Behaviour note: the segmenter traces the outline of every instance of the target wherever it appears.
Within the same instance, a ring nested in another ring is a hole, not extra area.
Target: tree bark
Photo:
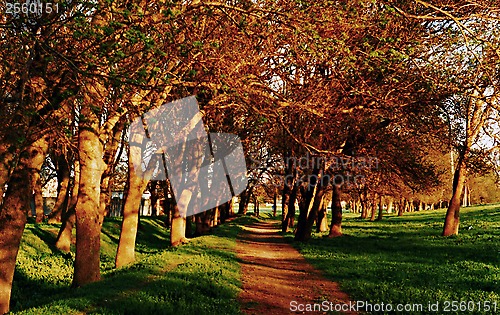
[[[142,195],[147,183],[144,179],[134,174],[135,170],[129,161],[129,176],[128,174],[129,189],[123,207],[123,217],[121,229],[115,262],[115,267],[118,268],[129,264],[135,261],[135,246],[139,217],[139,211]]]
[[[459,229],[461,197],[464,187],[466,176],[466,170],[463,156],[461,156],[455,170],[453,185],[453,193],[451,198],[449,204],[446,215],[443,229],[442,236],[458,235]]]
[[[328,230],[327,213],[327,205],[328,203],[325,197],[324,199],[319,211],[318,210],[317,227],[317,232],[325,232]]]
[[[31,178],[32,186],[32,190],[34,198],[35,210],[36,220],[34,221],[38,224],[43,222],[44,216],[44,203],[43,199],[42,192],[41,178],[39,172],[34,172]]]
[[[342,236],[342,225],[341,227],[342,219],[341,194],[340,188],[336,185],[333,185],[332,202],[331,208],[332,212],[332,218],[329,235],[330,238]]]
[[[241,215],[246,215],[248,210],[249,200],[250,202],[251,193],[248,188],[244,190],[240,195],[238,214]]]
[[[76,252],[74,276],[72,287],[78,287],[100,280],[100,237],[103,214],[100,211],[100,192],[102,175],[106,169],[106,165],[103,160],[103,146],[99,139],[95,130],[84,126],[80,126],[79,135],[80,179],[77,203],[75,208],[76,218]]]
[[[26,184],[34,174],[39,172],[44,161],[48,148],[48,142],[45,137],[36,141],[23,152],[21,154],[18,165],[14,170],[8,183],[8,188],[0,210],[0,252],[0,314],[6,314],[9,310],[12,285],[17,256],[27,217],[26,211],[29,207],[31,193],[30,186]]]
[[[360,194],[361,210],[361,214],[360,218],[362,219],[366,219],[368,215],[367,195],[367,191],[365,190]]]
[[[277,211],[277,191],[275,191],[273,198],[273,217],[276,217]]]
[[[62,219],[62,215],[66,210],[68,206],[69,193],[70,171],[68,163],[64,154],[58,155],[58,163],[57,161],[58,169],[57,175],[58,183],[58,194],[56,202],[53,209],[50,213],[48,223],[59,223]]]
[[[72,236],[72,232],[76,219],[75,209],[77,201],[78,196],[78,192],[80,177],[80,172],[79,161],[76,160],[74,163],[74,173],[73,186],[71,190],[71,199],[69,203],[68,208],[63,212],[62,217],[62,224],[59,231],[56,243],[56,247],[62,251],[69,253],[70,249]]]
[[[370,221],[375,221],[376,214],[377,210],[378,198],[378,194],[375,194],[374,198],[373,199],[371,205],[372,203],[371,210],[371,214]]]
[[[318,210],[315,206],[319,206],[320,201],[316,198],[321,188],[321,180],[319,180],[319,168],[315,168],[312,173],[307,184],[307,188],[301,187],[301,193],[303,197],[302,201],[299,205],[299,216],[295,233],[295,241],[306,241],[310,238],[311,234],[312,226],[317,216],[317,210]],[[322,199],[322,193],[320,197]],[[310,218],[312,221],[311,223]]]
[[[383,219],[383,199],[382,195],[379,196],[378,209],[379,207],[378,212],[377,222],[378,221],[379,221]]]
[[[287,213],[285,219],[282,223],[282,230],[283,232],[287,232],[294,227],[295,215],[296,210],[295,203],[297,198],[298,186],[294,184],[288,199]]]
[[[175,204],[172,215],[171,226],[170,244],[174,247],[185,243],[189,240],[185,237],[186,223],[186,218],[182,216],[179,210],[179,207]]]
[[[135,261],[135,246],[137,233],[139,226],[141,201],[143,193],[152,175],[156,159],[152,157],[146,170],[143,173],[142,169],[137,169],[134,162],[142,160],[142,150],[145,146],[147,139],[140,134],[135,134],[131,140],[131,144],[129,149],[127,185],[128,188],[123,207],[123,218],[115,262],[115,267],[119,268]]]

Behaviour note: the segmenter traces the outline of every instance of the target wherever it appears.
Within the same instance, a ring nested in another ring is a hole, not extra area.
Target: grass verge
[[[446,238],[440,236],[445,214],[444,210],[407,213],[402,217],[388,216],[381,221],[371,222],[358,219],[357,215],[347,214],[343,224],[344,236],[332,239],[324,238],[325,234],[316,234],[309,243],[293,243],[309,262],[324,272],[327,277],[340,283],[343,290],[350,294],[352,299],[372,303],[391,303],[395,308],[397,304],[417,304],[410,310],[402,313],[421,314],[436,313],[428,311],[428,304],[438,302],[439,310],[437,314],[494,314],[500,312],[500,207],[496,205],[465,208],[461,212],[461,226],[460,235]],[[454,307],[450,304],[447,312],[444,307],[452,301],[458,301],[458,311],[453,311]],[[466,301],[468,306],[461,308],[460,301]],[[490,311],[485,311],[485,306],[490,303]],[[418,310],[418,304],[422,305],[422,310]],[[496,302],[496,311],[492,310]]]
[[[160,218],[141,218],[141,227],[138,234],[137,249],[138,262],[125,268],[113,269],[114,260],[119,234],[120,221],[115,219],[107,220],[103,225],[101,259],[102,281],[77,289],[69,289],[72,278],[74,254],[63,254],[53,247],[58,226],[45,224],[27,224],[17,262],[13,289],[12,310],[14,314],[184,314],[239,314],[239,306],[236,299],[240,286],[240,269],[234,250],[237,235],[243,225],[253,218],[243,217],[215,228],[211,235],[192,239],[189,244],[176,248],[168,248],[169,236]]]

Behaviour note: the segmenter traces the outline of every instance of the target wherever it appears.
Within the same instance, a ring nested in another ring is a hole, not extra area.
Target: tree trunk
[[[75,209],[76,217],[76,251],[74,277],[72,286],[77,287],[100,280],[100,237],[103,214],[100,211],[100,191],[102,175],[106,169],[106,165],[103,160],[103,146],[98,137],[96,131],[84,126],[80,126],[79,137],[80,177],[79,191],[77,202]],[[81,114],[90,114],[87,112]]]
[[[56,243],[56,247],[62,251],[69,253],[71,244],[72,232],[76,219],[75,209],[77,201],[78,196],[78,192],[80,177],[80,173],[79,162],[75,160],[74,165],[74,175],[73,186],[71,192],[71,199],[69,203],[68,208],[63,212],[62,217],[62,224],[59,231]]]
[[[248,210],[249,200],[250,202],[251,193],[247,188],[240,194],[239,199],[239,205],[238,214],[241,215],[246,215]]]
[[[69,166],[65,155],[61,154],[58,158],[58,163],[57,161],[58,169],[57,175],[58,183],[58,194],[56,202],[53,209],[50,213],[48,223],[52,224],[61,222],[62,218],[62,214],[67,210],[69,198],[69,193],[70,171]]]
[[[341,225],[342,221],[341,194],[340,188],[336,185],[333,185],[332,202],[331,206],[332,214],[332,219],[331,223],[330,230],[328,237],[332,238],[334,237],[338,237],[342,235],[342,229]]]
[[[190,237],[189,238],[193,236],[192,225],[194,217],[195,218],[194,214],[193,216],[188,216],[186,219],[186,226],[185,233],[186,237]]]
[[[123,217],[121,229],[115,262],[116,269],[134,262],[135,260],[135,246],[138,227],[139,215],[139,210],[141,203],[142,194],[148,183],[141,177],[135,174],[135,170],[132,162],[129,162],[129,170],[128,181],[129,189],[123,207]]]
[[[378,214],[377,221],[379,221],[383,219],[383,198],[381,194],[379,197],[379,201],[378,205],[379,209]]]
[[[275,191],[273,199],[273,217],[276,217],[277,211],[277,191]]]
[[[405,212],[406,204],[406,200],[405,198],[401,198],[400,203],[399,201],[398,212],[398,216],[403,216],[404,210]]]
[[[443,236],[458,235],[459,227],[460,216],[459,215],[461,203],[461,195],[463,191],[466,177],[466,171],[465,166],[464,159],[462,156],[459,161],[455,170],[453,185],[453,193],[451,198],[449,204],[446,215],[442,234]]]
[[[282,231],[284,232],[288,232],[294,226],[294,222],[296,209],[295,204],[297,197],[298,186],[294,185],[291,191],[290,195],[288,199],[287,214],[284,221],[282,223]]]
[[[375,194],[371,204],[371,214],[370,221],[375,221],[376,214],[377,210],[378,198],[378,194]]]
[[[42,192],[41,178],[39,172],[34,172],[31,179],[32,183],[32,188],[34,199],[35,208],[36,220],[35,222],[38,224],[43,222],[44,216],[44,203],[43,199]]]
[[[312,227],[317,216],[317,212],[319,208],[319,204],[324,192],[320,192],[321,188],[321,180],[318,181],[319,173],[320,173],[318,168],[315,168],[312,173],[312,176],[310,176],[307,188],[302,187],[301,193],[303,197],[303,199],[299,206],[299,216],[295,233],[295,241],[306,241],[311,237]],[[316,196],[320,194],[320,197]]]
[[[9,186],[0,209],[0,249],[0,314],[6,314],[9,310],[12,285],[17,256],[27,217],[26,212],[29,208],[31,192],[28,183],[30,179],[34,174],[39,172],[44,161],[48,148],[48,142],[45,137],[36,141],[23,152],[17,165],[12,174],[8,183]]]
[[[214,212],[211,226],[214,227],[218,225],[219,215],[219,207],[216,207],[213,212]]]
[[[389,202],[387,207],[387,211],[388,213],[392,213],[393,211],[394,204],[393,197],[389,197]]]
[[[317,232],[325,232],[328,230],[327,211],[327,204],[326,197],[322,204],[320,210],[318,211],[317,226]]]
[[[189,240],[185,237],[186,223],[186,218],[182,216],[179,210],[179,208],[176,203],[173,210],[171,225],[171,229],[170,242],[171,246],[177,246],[185,243]]]
[[[360,218],[362,219],[366,219],[368,215],[368,207],[367,200],[368,202],[367,192],[365,189],[361,195],[360,193],[361,210],[361,214]],[[333,205],[332,208],[333,210]]]

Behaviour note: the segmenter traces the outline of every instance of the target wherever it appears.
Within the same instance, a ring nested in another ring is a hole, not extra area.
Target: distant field
[[[459,236],[446,238],[440,236],[446,210],[427,211],[407,213],[402,217],[391,215],[378,222],[371,222],[358,219],[359,214],[346,214],[343,226],[345,236],[333,239],[323,238],[323,234],[316,234],[313,240],[305,244],[294,243],[309,261],[333,280],[340,282],[342,288],[355,300],[360,300],[372,303],[413,304],[423,304],[424,310],[419,312],[417,305],[410,314],[433,314],[426,309],[429,303],[439,302],[439,310],[436,314],[500,314],[500,204],[465,208],[461,212],[461,228]],[[487,305],[490,305],[490,311],[486,312]],[[447,305],[449,311],[444,310]]]

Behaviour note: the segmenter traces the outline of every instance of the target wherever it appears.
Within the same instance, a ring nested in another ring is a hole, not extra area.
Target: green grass
[[[466,312],[472,314],[477,312],[477,302],[496,302],[497,312],[485,312],[491,314],[500,312],[500,205],[493,205],[466,208],[461,210],[461,226],[460,235],[446,238],[439,236],[441,232],[445,213],[443,210],[406,213],[403,217],[387,216],[381,222],[371,222],[358,219],[356,214],[345,214],[343,225],[344,236],[332,239],[325,238],[323,234],[316,234],[309,243],[294,243],[307,259],[329,278],[340,283],[342,289],[348,293],[354,301],[361,300],[373,303],[389,303],[393,304],[420,303],[425,304],[423,314],[430,314],[425,309],[429,302],[439,302],[440,309],[438,313],[461,314],[465,312],[443,312],[444,301],[476,301],[475,312]]]
[[[128,267],[117,270],[113,268],[119,233],[120,219],[109,219],[103,225],[101,259],[102,281],[77,289],[69,289],[72,278],[74,254],[63,254],[53,247],[58,227],[54,225],[42,224],[38,225],[28,224],[26,228],[18,257],[14,282],[11,309],[16,314],[188,314],[239,314],[239,306],[235,300],[240,289],[240,269],[234,250],[236,243],[235,239],[242,225],[256,219],[244,217],[217,227],[211,235],[192,239],[189,244],[176,248],[170,248],[168,244],[169,236],[160,218],[142,218],[136,247],[138,262]]]

